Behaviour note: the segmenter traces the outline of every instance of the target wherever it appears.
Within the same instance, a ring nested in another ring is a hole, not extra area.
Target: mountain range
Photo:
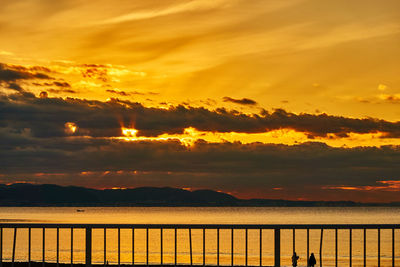
[[[182,189],[166,187],[141,187],[129,189],[106,189],[102,190],[72,186],[62,186],[51,184],[39,184],[17,183],[9,185],[0,184],[0,206],[234,206],[279,206],[298,207],[302,206],[306,207],[319,206],[400,206],[400,203],[360,203],[349,201],[299,201],[275,199],[240,199],[226,193],[218,192],[211,190],[199,190],[191,191]]]

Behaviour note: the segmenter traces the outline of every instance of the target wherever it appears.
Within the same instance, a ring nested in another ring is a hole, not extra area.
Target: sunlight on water
[[[53,223],[134,223],[179,224],[189,223],[198,224],[311,224],[323,223],[327,224],[354,223],[366,224],[373,223],[386,223],[395,224],[400,221],[400,209],[396,208],[111,208],[89,207],[83,212],[76,212],[77,208],[0,208],[0,222]],[[177,264],[190,264],[189,229],[177,229]],[[335,230],[324,230],[323,241],[323,266],[335,266]],[[248,230],[248,265],[260,265],[260,230]],[[274,230],[262,230],[262,265],[272,266],[274,259]],[[231,230],[220,229],[219,264],[224,265],[231,265]],[[163,229],[163,264],[175,264],[174,229]],[[158,265],[161,261],[160,229],[149,229],[149,263]],[[134,233],[135,264],[146,264],[146,229],[136,229]],[[217,230],[209,229],[205,231],[206,247],[206,264],[217,265]],[[363,230],[352,230],[352,258],[353,266],[363,266]],[[245,230],[234,230],[234,254],[233,259],[235,265],[245,265]],[[381,230],[381,266],[391,266],[392,246],[392,230]],[[129,264],[132,262],[132,229],[121,229],[121,251],[120,262]],[[378,240],[377,230],[367,230],[367,266],[377,266]],[[116,229],[107,229],[107,249],[106,260],[111,264],[118,263],[118,233]],[[75,263],[84,262],[85,254],[85,231],[81,229],[74,229],[73,258]],[[104,263],[104,229],[93,229],[93,263]],[[349,258],[349,230],[338,230],[339,266],[348,266]],[[281,257],[282,264],[289,266],[293,248],[293,230],[282,230]],[[21,229],[17,231],[16,253],[15,257],[17,261],[26,261],[28,257],[28,229]],[[203,230],[192,229],[193,263],[203,265]],[[71,258],[71,229],[60,229],[60,261],[69,263]],[[56,229],[46,229],[45,257],[48,262],[56,262]],[[42,261],[42,229],[32,229],[32,261]],[[300,257],[299,266],[306,266],[306,230],[296,230],[296,252]],[[3,260],[10,261],[12,256],[13,229],[3,229]],[[315,253],[319,265],[320,230],[310,230],[310,251]],[[396,265],[400,263],[400,230],[395,231],[395,247]]]

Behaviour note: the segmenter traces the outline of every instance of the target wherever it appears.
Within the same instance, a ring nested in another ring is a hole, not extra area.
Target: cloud
[[[48,79],[49,80],[53,79],[53,78],[39,71],[49,72],[51,71],[47,68],[39,66],[27,67],[15,65],[0,63],[0,86],[3,86],[9,89],[14,90],[20,92],[24,92],[25,90],[18,83],[22,80]]]
[[[69,93],[73,94],[77,93],[77,91],[70,89],[47,89],[48,92],[57,94],[64,93]]]
[[[242,105],[256,105],[257,103],[257,102],[251,99],[245,98],[240,99],[236,99],[229,97],[224,97],[223,100],[225,102],[230,102]]]
[[[396,180],[400,175],[398,164],[400,157],[400,148],[393,146],[380,147],[333,148],[321,143],[307,143],[291,146],[255,143],[251,144],[229,143],[210,143],[199,141],[189,148],[181,145],[178,141],[132,142],[121,140],[98,138],[35,138],[27,131],[13,132],[4,128],[0,128],[0,160],[2,180],[9,182],[23,179],[41,183],[73,184],[95,187],[107,187],[114,186],[129,187],[142,185],[187,187],[221,189],[240,192],[238,196],[261,189],[263,197],[271,197],[267,194],[274,188],[283,188],[276,193],[285,198],[292,198],[300,195],[313,199],[325,199],[324,192],[331,192],[333,187],[343,186],[356,187],[374,185],[385,176],[389,178],[385,180]],[[344,199],[353,199],[352,193],[348,191],[338,195]],[[294,195],[285,195],[290,190],[294,191]],[[83,172],[91,175],[81,176]]]
[[[34,79],[50,79],[52,78],[43,73],[37,71],[47,70],[45,69],[47,68],[35,67],[27,68],[25,67],[0,63],[0,82],[4,82],[8,83],[11,82],[15,82],[19,80]]]
[[[400,147],[394,146],[345,148],[341,147],[334,148],[322,143],[308,143],[292,145],[252,143],[248,144],[223,142],[213,143],[199,140],[188,148],[177,140],[154,141],[149,140],[132,142],[121,139],[109,138],[121,135],[121,125],[133,126],[145,135],[154,135],[166,132],[178,132],[190,125],[203,130],[227,132],[234,131],[249,132],[288,127],[321,135],[328,133],[344,134],[350,131],[366,132],[377,131],[398,134],[400,124],[374,119],[355,119],[325,115],[295,114],[280,110],[249,115],[223,109],[213,111],[201,108],[179,106],[168,109],[148,108],[136,103],[114,99],[106,102],[69,98],[36,97],[27,91],[8,95],[0,95],[0,168],[1,180],[8,182],[24,180],[42,183],[71,184],[98,187],[116,186],[127,187],[143,185],[222,189],[234,192],[239,196],[252,195],[267,197],[271,196],[284,198],[305,197],[312,199],[354,199],[353,191],[337,189],[342,186],[351,187],[373,186],[385,176],[385,181],[398,180],[400,176],[398,165],[400,158]],[[399,199],[396,195],[384,198],[378,194],[375,199]],[[81,172],[90,172],[94,175],[80,176]],[[376,190],[375,194],[388,191]],[[300,186],[305,190],[298,190]]]
[[[185,12],[201,11],[219,8],[226,6],[229,1],[223,0],[212,0],[194,1],[190,0],[182,3],[159,9],[155,9],[146,11],[136,11],[101,21],[94,24],[111,24],[120,23],[139,20],[150,19],[162,16],[165,16]]]
[[[322,137],[337,138],[346,137],[351,133],[365,134],[370,133],[381,133],[383,137],[400,138],[400,122],[392,122],[371,118],[359,119],[328,115],[324,113],[315,115],[304,113],[296,114],[280,109],[269,112],[265,110],[258,114],[245,114],[234,110],[230,111],[223,108],[212,110],[201,107],[181,106],[172,106],[167,109],[146,107],[139,103],[131,102],[126,100],[112,99],[106,102],[91,100],[68,98],[64,99],[48,97],[44,99],[34,97],[32,94],[23,94],[17,93],[8,96],[4,95],[0,96],[1,109],[0,124],[7,125],[17,131],[27,128],[31,129],[33,135],[39,137],[64,136],[64,123],[73,122],[80,126],[75,135],[99,137],[113,137],[122,135],[121,127],[136,128],[139,136],[156,136],[164,133],[173,134],[183,133],[186,128],[192,127],[200,131],[218,132],[225,133],[233,132],[244,133],[262,133],[275,130],[290,129],[307,134],[310,137]]]
[[[103,82],[108,82],[109,79],[108,74],[108,67],[104,65],[99,65],[93,64],[89,65],[87,64],[85,65],[81,65],[85,68],[82,68],[81,73],[84,78],[91,78],[99,80]]]
[[[134,91],[129,92],[117,90],[111,89],[107,89],[106,92],[119,95],[122,96],[140,95],[156,95],[159,93],[151,92],[147,92],[145,93]]]

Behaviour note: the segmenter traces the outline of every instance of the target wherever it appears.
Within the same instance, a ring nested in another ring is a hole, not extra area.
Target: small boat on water
[[[75,211],[80,212],[84,212],[86,210],[82,209],[78,209]]]

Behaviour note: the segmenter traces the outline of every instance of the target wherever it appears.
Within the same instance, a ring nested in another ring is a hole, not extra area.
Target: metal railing
[[[234,238],[235,230],[245,230],[245,245],[245,266],[248,266],[248,230],[259,230],[259,266],[263,266],[263,230],[268,229],[274,231],[274,267],[281,266],[281,230],[292,230],[293,253],[295,251],[296,245],[296,230],[306,230],[307,259],[309,258],[310,248],[310,230],[315,229],[320,230],[320,266],[322,266],[322,254],[323,234],[325,229],[334,230],[335,235],[335,266],[338,266],[338,230],[349,230],[349,266],[352,266],[352,231],[355,229],[363,230],[363,263],[366,267],[367,249],[366,251],[367,230],[377,230],[378,235],[377,254],[377,266],[381,266],[381,229],[387,229],[391,230],[392,253],[391,258],[393,267],[395,266],[395,229],[400,229],[400,225],[388,224],[310,224],[295,224],[291,225],[287,224],[225,224],[37,224],[15,223],[0,223],[0,267],[3,267],[3,229],[13,229],[12,255],[11,262],[13,267],[15,260],[15,256],[17,236],[18,229],[28,229],[28,256],[27,261],[30,267],[31,262],[32,234],[32,229],[42,229],[42,264],[45,265],[46,241],[46,229],[56,229],[56,262],[58,267],[60,262],[59,257],[60,239],[59,237],[60,229],[70,229],[71,239],[70,256],[70,260],[71,267],[74,263],[74,229],[85,229],[85,263],[87,267],[92,266],[92,233],[94,229],[104,229],[104,265],[108,264],[107,259],[107,229],[117,229],[118,257],[118,266],[121,266],[121,229],[130,229],[132,234],[132,256],[131,263],[135,266],[135,229],[145,229],[146,251],[145,249],[146,256],[145,265],[150,265],[149,260],[149,229],[160,229],[160,252],[161,257],[158,265],[164,265],[163,258],[163,234],[165,229],[172,229],[174,234],[174,260],[173,265],[178,265],[177,258],[178,230],[184,229],[188,230],[189,240],[189,245],[190,265],[193,265],[192,230],[197,229],[202,230],[202,265],[206,266],[206,238],[205,231],[209,229],[216,229],[217,249],[217,266],[220,266],[220,230],[230,230],[230,254],[230,265],[234,267]]]

